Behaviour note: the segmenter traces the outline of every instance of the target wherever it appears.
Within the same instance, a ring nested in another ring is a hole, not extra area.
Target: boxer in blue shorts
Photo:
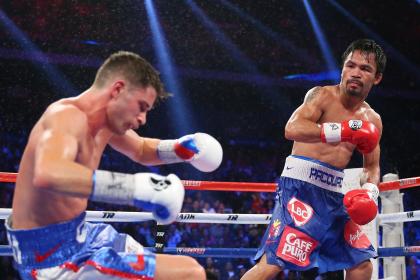
[[[296,109],[287,123],[285,129],[286,138],[294,141],[291,155],[287,158],[278,186],[276,202],[271,221],[255,258],[259,262],[245,274],[242,279],[271,279],[284,269],[304,271],[317,267],[320,273],[346,269],[346,279],[371,279],[372,269],[370,258],[376,258],[377,254],[366,236],[359,227],[373,220],[377,213],[376,199],[379,191],[376,186],[379,182],[380,174],[379,160],[380,154],[379,140],[382,133],[382,125],[381,118],[365,101],[373,85],[377,85],[381,81],[386,62],[386,57],[381,47],[368,38],[352,42],[343,55],[343,64],[340,84],[331,86],[315,87],[306,94],[303,104]],[[364,181],[361,189],[352,190],[343,195],[341,188],[344,174],[343,170],[348,164],[355,149],[363,154]]]
[[[13,256],[22,279],[205,279],[205,271],[193,258],[150,253],[131,237],[117,232],[109,225],[88,223],[84,220],[88,199],[101,202],[130,205],[151,211],[157,222],[167,224],[174,221],[181,209],[184,196],[184,188],[180,179],[175,175],[162,176],[150,173],[128,174],[98,170],[101,156],[107,144],[142,165],[151,165],[188,162],[201,171],[208,172],[215,170],[221,163],[223,151],[219,143],[208,134],[200,133],[185,136],[176,140],[164,140],[141,137],[134,130],[145,124],[147,114],[158,100],[164,99],[167,95],[156,71],[151,65],[137,54],[122,51],[112,54],[100,67],[91,87],[76,97],[62,99],[50,105],[32,129],[20,165],[13,199],[12,214],[7,220],[6,225],[8,239],[13,251]]]

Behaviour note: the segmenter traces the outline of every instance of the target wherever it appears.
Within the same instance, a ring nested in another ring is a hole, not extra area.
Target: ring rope
[[[258,248],[196,248],[180,247],[176,248],[170,247],[168,248],[164,248],[163,252],[170,254],[176,254],[187,255],[195,257],[222,257],[231,258],[252,258],[256,255]],[[420,246],[406,246],[404,247],[400,247],[378,248],[378,253],[379,257],[411,256],[413,255],[420,256]],[[145,247],[153,252],[155,248]]]
[[[182,182],[187,190],[198,190],[221,191],[233,191],[256,192],[275,192],[277,185],[276,183],[260,183],[238,182],[228,182],[206,181],[182,180]],[[378,187],[380,191],[386,191],[403,189],[415,187],[420,185],[420,177],[413,177],[392,181],[379,183]],[[0,182],[6,182],[11,183],[16,182],[17,173],[5,172],[0,172]]]
[[[86,220],[93,222],[141,222],[150,220],[154,220],[152,213],[148,212],[134,212],[112,211],[86,211]],[[7,219],[7,217],[11,215],[13,209],[7,208],[0,208],[0,219]]]
[[[237,224],[268,224],[272,216],[268,214],[224,214],[202,213],[180,213],[176,220],[177,222],[190,223],[214,223]],[[202,181],[182,180],[186,190],[205,190],[228,191],[269,192],[274,192],[278,184],[272,183],[254,183]],[[257,248],[164,248],[164,253],[189,255],[195,257],[209,257],[250,258],[254,256],[256,252]],[[138,222],[142,221],[153,220],[153,213],[143,212],[86,211],[88,221],[127,222]],[[420,220],[420,211],[411,211],[408,212],[385,214],[378,215],[379,223],[383,224],[386,223],[416,221]],[[409,256],[413,255],[420,256],[420,246],[405,246],[407,247],[378,248],[379,257],[405,256]],[[382,191],[397,190],[420,186],[420,177],[414,177],[393,181],[380,183],[378,187]],[[5,182],[12,183],[16,182],[17,173],[4,172],[0,172],[0,182]],[[0,245],[0,256],[8,256],[12,255],[12,250],[10,246],[6,245]],[[11,209],[0,208],[0,219],[6,219],[11,213]],[[147,248],[153,252],[156,248]]]
[[[420,219],[420,209],[415,211],[402,212],[396,213],[380,214],[378,215],[379,223],[382,224],[392,223],[405,222],[419,221]]]
[[[207,213],[179,213],[176,222],[187,223],[205,223],[238,224],[268,224],[271,218],[271,214],[229,214]],[[151,220],[154,220],[152,213],[148,212],[133,212],[111,211],[86,211],[86,220],[96,222],[139,222]],[[6,219],[11,213],[13,209],[4,208],[0,208],[0,219]]]
[[[233,213],[231,214],[209,213],[179,213],[176,221],[182,223],[198,223],[241,224],[269,224],[271,218],[271,214],[237,214]],[[134,212],[112,211],[86,211],[86,220],[96,222],[139,222],[151,220],[154,220],[152,213],[148,212]],[[378,214],[379,224],[400,222],[419,221],[420,219],[420,210],[415,211],[405,212],[398,213],[382,214]],[[0,219],[6,219],[11,213],[13,209],[5,208],[0,208]]]
[[[207,257],[230,258],[253,258],[256,254],[258,248],[199,248],[177,247],[179,248],[171,247],[163,249],[163,253],[170,254],[187,255],[193,257]],[[379,257],[414,256],[420,256],[420,246],[406,246],[403,247],[378,248],[378,253]],[[0,245],[0,256],[12,256],[12,250],[11,246],[5,245]],[[157,249],[154,247],[144,247],[153,252]]]

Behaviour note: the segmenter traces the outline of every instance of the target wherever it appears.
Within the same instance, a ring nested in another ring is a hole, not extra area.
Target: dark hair
[[[343,66],[348,55],[356,50],[358,50],[362,52],[367,54],[372,53],[375,55],[375,59],[377,71],[377,73],[383,73],[385,69],[386,65],[386,56],[382,48],[374,41],[370,39],[358,39],[360,40],[353,41],[348,47],[342,56],[342,62]]]
[[[157,100],[161,100],[166,99],[169,95],[164,89],[163,83],[160,81],[159,73],[152,65],[139,55],[131,52],[123,51],[119,51],[109,56],[100,67],[97,72],[95,79],[94,84],[99,87],[103,86],[109,77],[114,74],[119,74],[128,80],[128,82],[134,86],[139,86],[144,87],[151,86],[157,91]]]

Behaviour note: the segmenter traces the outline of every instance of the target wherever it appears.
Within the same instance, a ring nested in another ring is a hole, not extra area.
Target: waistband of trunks
[[[344,172],[343,170],[317,160],[306,157],[300,156],[292,155],[287,157],[283,171],[281,176],[284,177],[300,180],[330,191],[341,193],[342,191],[342,185],[344,177]]]
[[[14,258],[17,264],[27,267],[39,268],[48,267],[60,264],[65,260],[79,251],[82,247],[86,238],[85,219],[85,211],[72,220],[37,228],[24,230],[20,230],[13,229],[12,220],[9,216],[5,224],[7,232],[8,241],[12,248]]]

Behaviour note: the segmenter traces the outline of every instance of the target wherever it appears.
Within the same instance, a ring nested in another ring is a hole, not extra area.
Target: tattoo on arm
[[[316,87],[314,88],[309,91],[308,92],[305,96],[304,101],[304,103],[308,103],[312,101],[314,98],[320,94],[322,88],[320,87]]]

